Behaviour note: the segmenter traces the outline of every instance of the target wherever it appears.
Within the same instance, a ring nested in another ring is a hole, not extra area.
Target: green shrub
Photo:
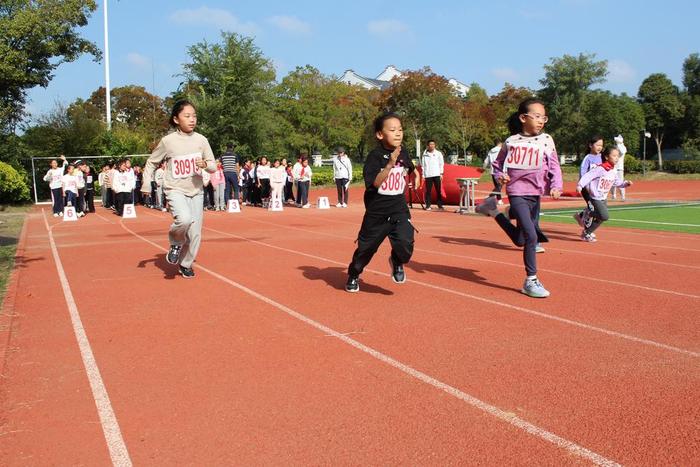
[[[676,160],[672,161],[664,161],[664,170],[668,172],[681,174],[700,173],[700,160]]]
[[[5,204],[25,202],[30,200],[30,192],[24,177],[12,166],[4,162],[0,162],[0,203]]]
[[[312,167],[312,186],[324,186],[335,185],[332,167]],[[363,164],[355,162],[353,162],[353,178],[352,183],[360,182],[362,179]]]
[[[644,170],[649,171],[656,170],[657,163],[651,160],[643,161],[630,154],[625,155],[625,160],[624,167],[625,173],[643,173],[642,167],[644,164]]]

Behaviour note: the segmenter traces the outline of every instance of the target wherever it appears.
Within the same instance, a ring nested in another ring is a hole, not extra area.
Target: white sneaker
[[[539,280],[537,278],[531,279],[526,278],[523,287],[520,291],[524,294],[534,298],[545,298],[549,296],[550,292],[546,290]]]
[[[342,208],[343,206],[343,204],[341,203],[337,203],[335,206],[338,208]]]
[[[544,247],[539,243],[537,243],[536,246],[536,253],[544,253],[546,251]]]
[[[59,217],[59,214],[58,213],[54,213],[53,216],[54,217]]]
[[[586,233],[584,230],[581,235],[581,240],[592,243],[597,241],[596,237],[589,233]]]
[[[426,207],[425,210],[428,211],[432,211],[432,208],[430,207]]]
[[[166,212],[168,210],[165,208],[161,208],[162,213],[163,212]]]
[[[312,206],[308,203],[302,206],[303,209],[307,209],[311,207]]]
[[[85,216],[84,212],[79,212],[77,215],[77,217],[81,217]]]
[[[345,203],[343,203],[342,206],[343,208],[347,208],[349,206]]]
[[[497,205],[502,205],[504,204],[502,200],[503,199],[499,199],[497,203]]]

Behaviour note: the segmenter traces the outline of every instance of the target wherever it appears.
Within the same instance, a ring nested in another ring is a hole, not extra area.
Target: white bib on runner
[[[540,145],[533,141],[517,141],[512,144],[508,144],[508,150],[504,164],[504,170],[509,168],[533,171],[541,168],[545,157],[543,149]]]
[[[603,176],[599,178],[597,188],[598,194],[602,197],[606,197],[611,189],[615,181],[617,176],[616,171],[610,171]]]
[[[200,152],[190,154],[171,157],[170,164],[170,170],[172,178],[177,179],[181,179],[188,178],[200,173],[201,171],[196,164],[197,158],[201,159],[202,153]]]
[[[396,195],[403,194],[405,188],[404,167],[397,167],[395,166],[381,185],[378,190],[378,193],[382,195]]]

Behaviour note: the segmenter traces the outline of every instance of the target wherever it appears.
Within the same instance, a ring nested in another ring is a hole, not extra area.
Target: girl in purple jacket
[[[620,153],[618,149],[614,147],[607,147],[602,153],[601,159],[602,163],[597,166],[586,173],[581,177],[577,185],[577,191],[580,192],[587,190],[589,198],[588,203],[591,209],[591,225],[585,226],[580,238],[587,242],[595,242],[596,238],[593,233],[601,224],[609,219],[607,207],[607,197],[609,192],[612,187],[627,188],[633,182],[621,180],[615,167],[620,157]]]
[[[536,256],[536,246],[538,242],[537,226],[540,209],[540,197],[547,194],[557,199],[561,194],[562,186],[561,170],[553,139],[542,131],[548,119],[543,102],[531,97],[520,104],[517,112],[510,117],[508,124],[512,135],[506,140],[493,164],[494,176],[505,186],[510,204],[510,216],[516,219],[516,225],[512,225],[508,217],[498,211],[497,199],[494,195],[489,197],[477,207],[477,212],[493,217],[501,228],[506,232],[515,245],[524,246],[523,255],[526,273],[526,278],[521,292],[533,298],[544,298],[550,295],[537,277]],[[539,241],[547,241],[543,235]]]

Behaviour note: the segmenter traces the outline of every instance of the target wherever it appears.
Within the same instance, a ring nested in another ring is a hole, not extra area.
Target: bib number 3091
[[[171,162],[171,174],[174,179],[179,179],[188,178],[200,172],[199,168],[197,167],[196,160],[201,157],[201,153],[190,154],[172,157]]]
[[[379,188],[378,193],[384,195],[396,195],[404,193],[405,185],[405,179],[403,173],[403,167],[394,167]]]

